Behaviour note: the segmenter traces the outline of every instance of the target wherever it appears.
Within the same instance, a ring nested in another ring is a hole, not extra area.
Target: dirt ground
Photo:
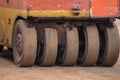
[[[114,67],[96,67],[98,66],[92,67],[82,67],[78,66],[70,67],[62,67],[58,66],[48,67],[40,67],[35,65],[35,66],[27,68],[19,68],[14,65],[12,56],[4,55],[5,56],[0,56],[0,80],[120,80],[120,57],[117,63]],[[7,51],[8,52],[4,52],[5,54],[11,53]]]

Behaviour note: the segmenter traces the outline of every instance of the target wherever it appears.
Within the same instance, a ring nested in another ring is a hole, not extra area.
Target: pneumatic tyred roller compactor
[[[6,46],[10,49],[14,49],[13,50],[14,61],[17,66],[30,66],[34,65],[34,63],[41,66],[52,66],[56,64],[58,65],[67,66],[72,66],[77,64],[83,66],[92,66],[96,65],[105,66],[113,66],[116,62],[118,58],[119,52],[119,34],[118,30],[119,24],[119,20],[116,21],[116,18],[119,18],[119,0],[0,0],[0,51],[2,52],[4,46]]]

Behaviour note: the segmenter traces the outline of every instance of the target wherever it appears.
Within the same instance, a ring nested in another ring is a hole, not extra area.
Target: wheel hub
[[[16,46],[19,56],[21,56],[22,52],[22,47],[23,43],[22,34],[20,33],[17,34],[16,42]]]

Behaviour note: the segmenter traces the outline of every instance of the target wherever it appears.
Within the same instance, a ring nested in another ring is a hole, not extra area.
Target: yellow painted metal
[[[75,18],[88,17],[90,16],[90,12],[88,11],[80,11],[80,14],[76,16],[77,15],[74,15],[71,11],[61,10],[53,11],[55,10],[51,11],[53,10],[40,11],[36,10],[37,11],[33,10],[31,11],[29,11],[28,14],[29,16],[40,17],[62,17]]]
[[[1,31],[0,29],[0,35],[1,39],[0,40],[0,44],[4,45],[8,47],[12,47],[12,36],[15,22],[16,18],[19,16],[24,18],[27,19],[27,11],[26,10],[22,10],[16,9],[6,8],[0,7],[0,27]]]
[[[89,17],[89,11],[81,11],[79,15],[75,16],[74,13],[73,15],[71,11],[57,10],[59,11],[41,11],[37,10],[39,11],[33,11],[35,10],[27,12],[27,10],[14,9],[10,8],[6,8],[0,7],[0,46],[1,44],[6,46],[8,47],[12,47],[12,36],[15,22],[18,16],[23,18],[26,19],[27,19],[27,16],[40,17],[65,17],[74,18]]]

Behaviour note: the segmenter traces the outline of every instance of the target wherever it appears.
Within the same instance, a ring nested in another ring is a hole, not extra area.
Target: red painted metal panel
[[[91,1],[92,6],[91,7],[91,16],[94,17],[109,17],[118,16],[119,11],[119,7],[118,4],[119,6],[119,1],[117,0],[91,0],[92,2]]]
[[[120,10],[120,0],[9,0],[8,4],[7,1],[8,0],[0,0],[0,7],[6,7],[18,9],[27,10],[27,9],[32,10],[56,10],[54,11],[61,10],[70,10],[74,7],[76,6],[80,8],[81,11],[87,11],[91,10],[91,17],[111,17],[118,16],[118,14]]]
[[[7,7],[6,0],[0,0],[0,7]]]
[[[80,8],[80,10],[83,10],[88,11],[90,6],[90,5],[89,1],[91,0],[28,0],[29,11],[30,10],[70,10],[74,7],[76,6]]]
[[[26,10],[27,8],[27,0],[8,0],[8,3],[7,0],[0,0],[0,7],[8,8],[19,9]]]
[[[8,2],[9,7],[14,8],[21,9],[25,9],[23,10],[27,9],[27,0],[9,0],[9,4]]]
[[[119,5],[119,12],[120,10],[120,0],[118,0],[119,2],[118,1]]]

